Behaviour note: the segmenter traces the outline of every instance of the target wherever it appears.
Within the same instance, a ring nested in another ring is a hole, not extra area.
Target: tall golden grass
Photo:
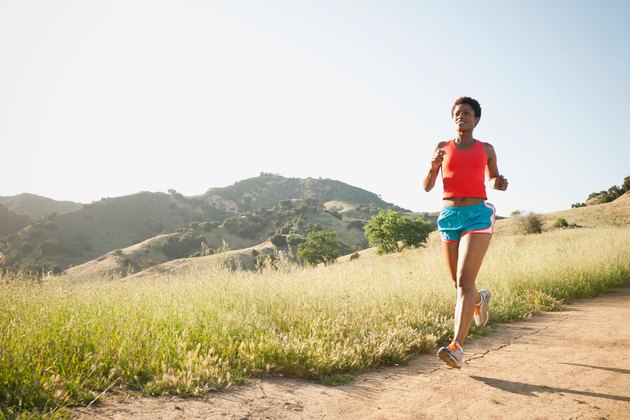
[[[107,280],[78,284],[59,278],[48,279],[40,284],[4,278],[0,290],[0,408],[7,417],[26,412],[56,413],[61,407],[90,404],[110,392],[137,391],[148,395],[171,394],[191,396],[237,384],[252,376],[285,374],[333,383],[348,381],[351,374],[372,366],[403,362],[416,353],[429,351],[452,335],[453,286],[447,275],[439,242],[432,241],[424,248],[381,257],[373,255],[325,267],[303,268],[288,264],[261,272],[230,271],[217,267],[177,274],[129,280]],[[491,323],[514,321],[541,310],[554,310],[572,299],[597,295],[613,287],[630,282],[630,227],[602,227],[590,229],[559,230],[531,236],[499,236],[494,238],[478,279],[478,285],[492,290]]]

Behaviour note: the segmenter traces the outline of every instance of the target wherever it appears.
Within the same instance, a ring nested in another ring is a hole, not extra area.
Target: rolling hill
[[[0,237],[5,236],[18,231],[26,226],[30,223],[31,219],[26,215],[22,214],[18,214],[12,211],[5,206],[0,203]]]
[[[35,221],[19,231],[2,239],[1,249],[9,265],[16,265],[28,268],[35,266],[45,260],[49,268],[57,267],[54,272],[96,258],[110,251],[138,243],[164,232],[171,232],[186,226],[195,221],[210,220],[223,220],[228,214],[223,211],[213,208],[202,201],[161,193],[141,192],[133,195],[104,199],[95,203],[84,205],[81,209],[57,215],[50,215],[45,219]]]
[[[218,208],[228,211],[237,212],[250,211],[259,208],[270,208],[283,200],[299,198],[309,198],[320,203],[337,202],[345,208],[352,208],[356,213],[354,218],[367,218],[384,208],[393,208],[398,211],[409,211],[382,200],[378,195],[363,189],[336,180],[308,178],[286,178],[276,174],[262,173],[257,177],[246,179],[224,188],[211,188],[205,194],[196,197],[204,200]]]
[[[248,269],[255,269],[256,257],[251,254],[256,248],[266,256],[281,252],[291,259],[296,253],[298,244],[304,241],[309,231],[322,229],[335,231],[343,254],[368,247],[363,231],[365,221],[353,220],[344,220],[339,214],[326,210],[324,205],[310,199],[293,199],[279,202],[270,209],[259,209],[226,219],[222,223],[214,222],[191,223],[189,227],[170,234],[160,235],[133,246],[111,252],[96,259],[66,270],[67,274],[74,278],[103,275],[118,275],[123,276],[165,263],[172,267],[170,261],[183,259],[196,260],[225,260],[227,255],[239,261],[238,265]]]
[[[294,234],[304,235],[309,225],[319,225],[323,228],[337,231],[344,251],[367,246],[362,230],[363,224],[381,209],[388,208],[403,209],[383,200],[375,194],[339,181],[309,178],[301,179],[263,173],[259,176],[241,181],[227,187],[210,189],[203,195],[186,197],[172,190],[168,194],[143,192],[128,196],[104,199],[70,212],[58,214],[50,213],[44,219],[33,222],[19,231],[2,238],[0,248],[8,266],[29,271],[59,271],[95,260],[104,268],[103,259],[110,259],[117,272],[127,272],[118,266],[126,264],[135,271],[172,259],[251,247],[268,240],[279,231],[284,235]],[[144,242],[146,247],[160,248],[160,253],[134,250],[133,246]],[[131,254],[119,259],[121,252]],[[144,253],[144,257],[139,259],[138,252]]]
[[[60,214],[70,212],[81,208],[83,204],[70,201],[57,201],[49,198],[27,193],[23,193],[15,196],[4,197],[0,197],[0,204],[2,204],[15,213],[26,215],[33,220],[42,218],[46,215],[55,213]]]

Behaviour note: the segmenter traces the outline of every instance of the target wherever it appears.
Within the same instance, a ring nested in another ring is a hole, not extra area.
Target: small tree
[[[542,216],[538,214],[533,213],[529,213],[529,214],[522,216],[517,219],[517,228],[520,233],[525,234],[529,234],[542,233],[543,221]]]
[[[340,245],[337,239],[336,232],[325,230],[314,231],[309,233],[306,241],[298,245],[297,259],[308,265],[316,265],[323,262],[326,265],[335,262],[340,255]]]
[[[365,227],[364,230],[370,246],[376,246],[378,255],[385,253],[399,252],[407,248],[413,248],[418,247],[425,243],[429,234],[433,229],[432,225],[421,218],[412,218],[401,214],[391,209],[382,210],[375,216],[370,221]]]

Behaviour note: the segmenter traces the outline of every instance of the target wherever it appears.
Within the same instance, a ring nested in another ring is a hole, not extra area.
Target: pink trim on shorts
[[[496,210],[494,206],[484,201],[484,205],[488,208],[492,208],[492,215],[490,218],[491,225],[487,226],[488,227],[468,231],[460,233],[460,237],[466,234],[488,234],[492,235],[493,233],[493,228],[495,224],[496,218]]]

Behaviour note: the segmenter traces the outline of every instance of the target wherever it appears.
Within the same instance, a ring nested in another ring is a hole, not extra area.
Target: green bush
[[[308,265],[314,266],[322,262],[326,265],[334,263],[340,254],[340,245],[336,236],[336,231],[321,230],[308,233],[307,241],[298,245],[297,256],[298,260]]]
[[[557,219],[556,219],[553,225],[554,227],[559,228],[564,228],[569,226],[569,223],[563,218],[559,218]]]
[[[429,234],[433,229],[432,225],[421,218],[412,218],[401,214],[391,209],[382,210],[375,216],[370,221],[365,227],[364,230],[370,246],[375,246],[379,255],[385,253],[398,252],[404,249],[418,247],[425,243]]]
[[[160,249],[167,257],[172,259],[188,257],[201,250],[202,243],[206,243],[203,237],[196,236],[191,233],[187,233],[180,236],[171,236],[161,245]]]

